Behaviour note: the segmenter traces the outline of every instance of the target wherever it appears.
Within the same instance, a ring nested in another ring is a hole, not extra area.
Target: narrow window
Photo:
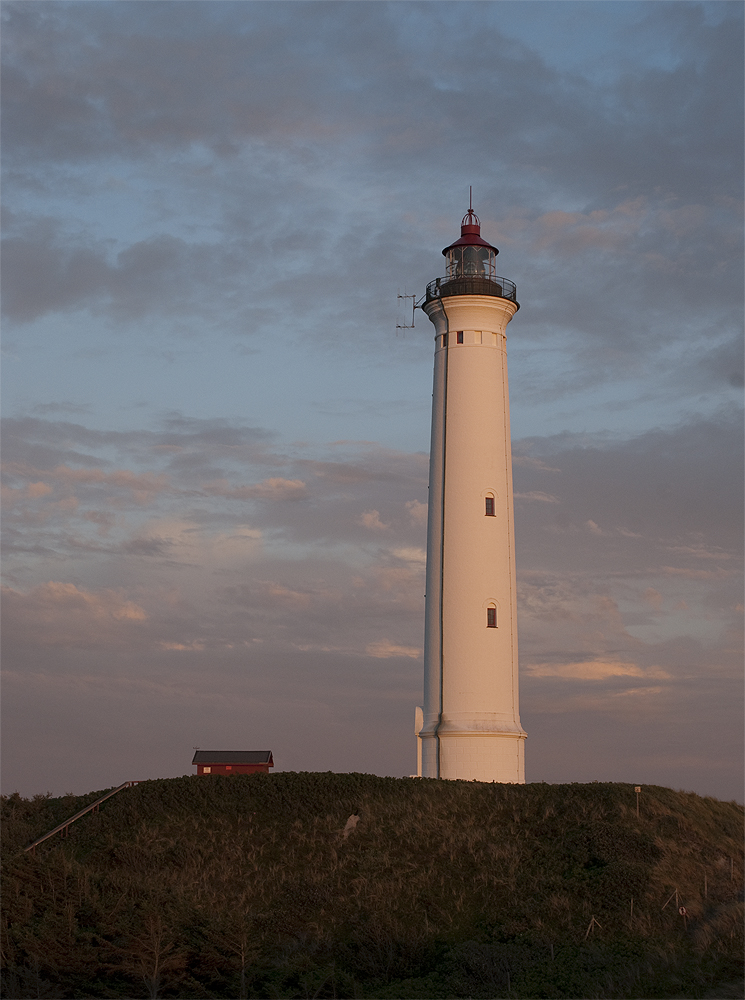
[[[204,766],[203,769],[203,773],[211,773],[211,767],[209,766]]]
[[[447,334],[443,334],[442,339],[442,344],[443,348],[447,347],[448,343]]]
[[[457,343],[459,344],[463,344],[463,331],[457,331]]]
[[[485,516],[495,516],[494,501],[494,497],[488,495],[485,499]]]
[[[487,628],[497,628],[497,611],[496,607],[492,606],[487,608]]]

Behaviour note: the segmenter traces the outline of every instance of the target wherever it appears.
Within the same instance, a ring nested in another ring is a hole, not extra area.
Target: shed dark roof
[[[271,750],[251,751],[228,751],[196,750],[192,764],[268,764],[273,765],[272,754]]]

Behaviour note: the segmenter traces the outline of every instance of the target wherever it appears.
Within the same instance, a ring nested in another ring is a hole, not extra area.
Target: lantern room
[[[486,242],[480,235],[480,220],[471,207],[461,222],[461,238],[442,251],[447,260],[447,275],[448,279],[467,278],[477,278],[494,280],[496,273],[496,255],[500,252],[497,248]]]
[[[427,286],[425,298],[426,303],[438,298],[462,295],[485,295],[504,298],[513,301],[518,307],[515,283],[496,274],[496,258],[499,250],[484,240],[480,233],[480,220],[470,206],[461,223],[461,237],[442,251],[447,260],[447,274],[432,281]]]

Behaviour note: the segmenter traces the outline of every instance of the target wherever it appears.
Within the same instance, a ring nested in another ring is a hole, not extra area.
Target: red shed
[[[249,774],[259,772],[268,773],[269,768],[274,766],[271,751],[224,751],[196,750],[192,763],[197,766],[197,774],[219,774],[223,775],[242,774]]]

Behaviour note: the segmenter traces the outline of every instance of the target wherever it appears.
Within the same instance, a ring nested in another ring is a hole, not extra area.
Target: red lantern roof
[[[485,247],[493,251],[495,255],[499,253],[498,249],[481,238],[480,233],[480,220],[471,207],[461,222],[461,238],[443,250],[442,254],[447,255],[450,250],[459,246],[480,246]]]

